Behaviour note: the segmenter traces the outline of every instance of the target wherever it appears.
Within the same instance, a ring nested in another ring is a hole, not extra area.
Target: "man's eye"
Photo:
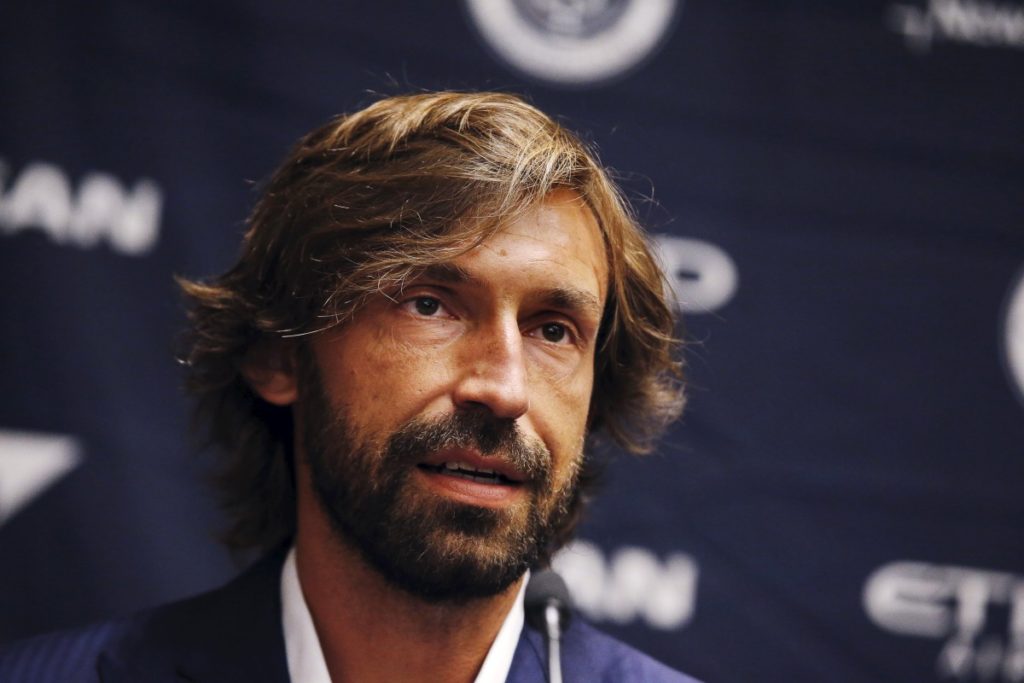
[[[566,326],[560,323],[547,323],[539,327],[540,333],[544,340],[553,343],[560,343],[567,340],[569,336]]]
[[[433,297],[425,296],[421,296],[415,298],[410,302],[416,313],[425,316],[434,316],[441,308],[441,304],[439,300]]]

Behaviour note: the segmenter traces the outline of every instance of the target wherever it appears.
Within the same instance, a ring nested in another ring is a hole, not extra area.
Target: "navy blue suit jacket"
[[[0,648],[0,683],[164,683],[188,681],[203,683],[289,682],[282,628],[279,582],[283,554],[277,554],[259,563],[225,587],[184,601],[167,605],[118,621],[107,622],[76,631],[46,635]],[[697,683],[576,619],[565,633],[561,646],[565,683],[623,683],[628,682]],[[523,627],[507,683],[532,683],[546,680],[546,653],[543,638],[531,628]]]

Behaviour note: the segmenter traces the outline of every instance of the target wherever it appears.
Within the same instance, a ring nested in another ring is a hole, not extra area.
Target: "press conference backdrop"
[[[752,0],[488,0],[339,2],[8,1],[0,10],[0,559],[0,642],[119,614],[218,585],[237,569],[213,536],[223,524],[204,477],[214,459],[194,446],[172,344],[184,318],[171,275],[212,275],[232,263],[254,191],[298,136],[330,116],[412,88],[497,89],[521,93],[599,146],[604,162],[617,170],[668,267],[687,328],[690,410],[649,459],[616,458],[579,539],[557,561],[587,618],[666,662],[709,681],[837,682],[1024,681],[1024,2],[1017,0],[756,1]]]

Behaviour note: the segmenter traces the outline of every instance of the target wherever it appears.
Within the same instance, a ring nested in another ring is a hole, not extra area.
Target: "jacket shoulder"
[[[82,683],[144,681],[148,683],[184,679],[224,681],[288,680],[280,615],[280,596],[278,586],[281,557],[274,555],[258,563],[226,586],[194,597],[150,609],[129,617],[76,630],[55,633],[0,647],[0,683]]]
[[[99,680],[97,664],[100,654],[123,637],[126,626],[126,621],[120,620],[100,623],[79,629],[56,632],[6,644],[0,646],[0,681],[7,683],[91,683]]]
[[[577,616],[561,638],[561,658],[563,677],[566,683],[699,683],[696,680],[670,668],[647,655],[587,624]],[[509,683],[524,683],[547,679],[547,650],[544,637],[534,628],[527,626],[523,631],[508,678]]]
[[[563,641],[563,665],[567,668],[574,666],[591,670],[593,678],[579,680],[595,680],[611,682],[676,683],[699,683],[696,680],[671,668],[649,656],[597,629],[581,620],[577,620],[568,630]]]

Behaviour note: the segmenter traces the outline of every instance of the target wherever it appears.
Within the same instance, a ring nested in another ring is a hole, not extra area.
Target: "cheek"
[[[592,382],[592,356],[572,347],[553,347],[527,340],[524,347],[524,351],[531,374],[540,382],[555,387],[568,387],[572,385],[585,385]]]
[[[449,345],[442,340],[432,344],[412,343],[392,329],[380,328],[368,334],[343,337],[325,347],[320,355],[328,392],[334,403],[345,407],[354,427],[376,431],[388,430],[418,415],[433,392],[446,381]]]
[[[458,321],[446,319],[418,319],[402,314],[393,316],[384,324],[378,334],[381,340],[398,347],[406,347],[410,353],[433,352],[457,340],[465,330],[465,326]]]
[[[548,389],[543,407],[547,415],[553,440],[550,444],[556,461],[556,485],[561,486],[574,475],[582,456],[590,405],[593,380],[593,373],[588,367],[585,371],[565,378],[561,381],[546,385]]]
[[[566,354],[561,356],[552,354],[544,349],[531,349],[530,376],[535,391],[540,391],[551,397],[552,402],[566,420],[573,421],[577,415],[581,415],[580,424],[585,423],[592,394],[594,378],[594,359],[591,353]]]

